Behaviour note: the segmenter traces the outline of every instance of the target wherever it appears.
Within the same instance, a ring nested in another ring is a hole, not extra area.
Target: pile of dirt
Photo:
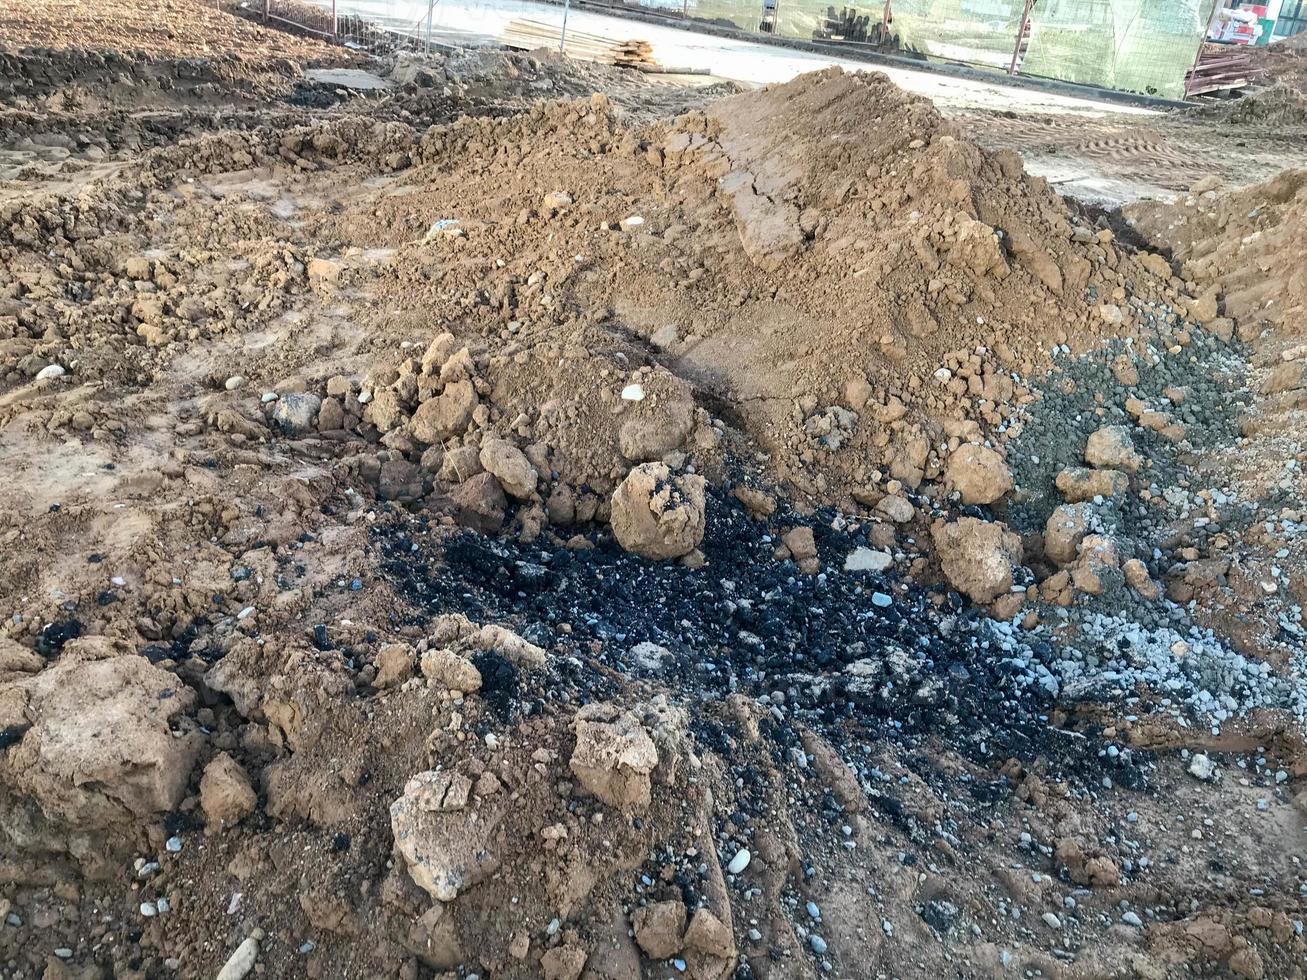
[[[879,493],[878,475],[913,488],[940,474],[947,452],[965,440],[1000,437],[1023,393],[1023,378],[1045,366],[1054,346],[1068,342],[1082,349],[1104,336],[1128,333],[1140,316],[1136,307],[1168,292],[1103,230],[1070,212],[1043,180],[1027,177],[1015,153],[981,151],[923,100],[903,94],[882,77],[831,71],[805,76],[788,85],[720,101],[704,114],[683,119],[654,151],[682,194],[694,178],[712,182],[711,205],[696,216],[698,238],[734,233],[743,254],[737,281],[749,292],[739,311],[713,317],[701,304],[617,307],[650,332],[689,316],[688,334],[670,348],[678,369],[692,377],[712,378],[746,408],[748,430],[775,459],[781,477],[804,493]]]
[[[1303,314],[1307,306],[1307,274],[1294,258],[1307,243],[1307,171],[1290,170],[1262,183],[1232,191],[1224,190],[1216,180],[1202,181],[1172,203],[1144,202],[1127,207],[1123,212],[1135,230],[1170,253],[1200,301],[1190,312],[1206,323],[1221,313],[1238,322],[1240,339],[1252,341],[1270,326],[1279,340],[1296,341],[1304,337]]]
[[[1239,340],[1249,345],[1250,386],[1256,396],[1240,420],[1240,439],[1224,451],[1213,452],[1205,466],[1250,497],[1281,503],[1292,524],[1307,487],[1302,431],[1307,421],[1307,334],[1302,321],[1307,305],[1307,274],[1295,257],[1307,246],[1307,170],[1289,170],[1263,183],[1227,191],[1212,179],[1198,184],[1172,203],[1139,203],[1124,210],[1129,223],[1156,247],[1170,252],[1196,301],[1188,307],[1191,316],[1209,323],[1229,323]],[[1248,555],[1274,555],[1274,567],[1289,577],[1299,578],[1307,567],[1307,552],[1294,537],[1280,541],[1276,524],[1252,525],[1240,530]],[[1269,580],[1264,588],[1273,593],[1278,587]]]
[[[300,38],[240,18],[205,0],[156,0],[148,4],[114,1],[92,4],[38,0],[11,0],[0,23],[0,47],[16,52],[44,49],[46,53],[63,51],[71,61],[53,61],[52,65],[98,71],[110,79],[123,58],[193,59],[197,62],[235,66],[254,71],[267,70],[280,61],[282,73],[297,63],[309,62],[331,51],[331,47],[315,40]],[[226,76],[233,82],[243,77],[238,72]]]
[[[1259,87],[1237,98],[1210,103],[1185,112],[1206,120],[1219,120],[1227,125],[1268,127],[1283,126],[1300,128],[1307,124],[1307,98],[1303,95],[1299,82],[1281,81],[1266,87]]]

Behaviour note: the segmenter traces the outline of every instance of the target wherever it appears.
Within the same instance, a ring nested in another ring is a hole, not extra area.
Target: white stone
[[[892,556],[886,552],[864,547],[858,547],[845,558],[844,571],[882,571],[889,567],[893,562]]]
[[[1189,773],[1199,779],[1206,781],[1213,781],[1216,773],[1216,765],[1206,754],[1198,753],[1192,756],[1188,769]]]
[[[237,948],[221,969],[217,976],[217,980],[241,980],[251,972],[258,958],[259,945],[257,940],[252,936],[243,941]]]
[[[741,848],[735,855],[729,863],[727,869],[728,873],[735,875],[742,873],[749,866],[751,859],[751,854],[749,850],[745,848]]]

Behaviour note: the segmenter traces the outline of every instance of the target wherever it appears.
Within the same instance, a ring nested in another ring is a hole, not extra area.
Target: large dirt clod
[[[651,559],[667,559],[685,555],[694,550],[703,538],[705,527],[705,481],[696,474],[674,474],[665,464],[648,463],[633,468],[612,496],[611,521],[614,535],[624,549]]]
[[[1014,583],[1014,569],[1020,562],[1022,554],[1021,538],[1001,523],[983,521],[976,518],[965,517],[951,523],[937,522],[932,528],[932,535],[945,576],[954,588],[977,603],[989,602],[1008,592]]]
[[[200,785],[200,804],[205,817],[206,827],[216,832],[229,829],[254,812],[257,804],[257,796],[244,769],[229,754],[221,753],[206,765]]]
[[[602,703],[587,706],[578,711],[574,724],[576,744],[568,765],[585,790],[609,805],[627,812],[640,812],[648,807],[651,797],[651,775],[659,761],[657,748],[642,724],[632,713]]]
[[[493,846],[495,829],[504,815],[490,805],[471,797],[473,781],[463,773],[437,770],[420,773],[409,779],[402,794],[390,807],[391,828],[396,850],[404,862],[413,881],[433,898],[441,902],[452,902],[463,892],[491,875],[499,864],[497,849]]]
[[[963,445],[950,455],[944,471],[945,482],[959,494],[963,504],[993,504],[1013,488],[1012,476],[1002,456],[989,447],[973,444]]]
[[[30,726],[7,755],[0,756],[0,781],[35,799],[48,817],[76,829],[104,829],[151,818],[176,807],[182,800],[198,749],[200,736],[184,718],[195,702],[195,694],[172,675],[153,666],[143,657],[123,655],[100,660],[80,661],[69,644],[60,662],[8,689],[23,699]]]

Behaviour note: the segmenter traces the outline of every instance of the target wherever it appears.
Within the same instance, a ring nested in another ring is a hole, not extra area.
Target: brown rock
[[[651,796],[651,774],[658,763],[657,749],[648,733],[633,714],[606,703],[593,703],[578,710],[573,725],[576,736],[576,745],[568,765],[585,790],[609,805],[627,812],[640,812],[648,807]]]
[[[475,692],[482,687],[482,679],[480,673],[471,661],[449,650],[441,648],[433,648],[424,652],[420,659],[420,668],[423,675],[448,689],[456,690],[466,693]]]
[[[1140,262],[1149,273],[1164,281],[1169,281],[1171,274],[1171,268],[1166,259],[1160,254],[1148,252],[1139,252],[1137,256]]]
[[[1235,976],[1252,980],[1261,980],[1265,975],[1265,967],[1262,958],[1256,949],[1251,946],[1247,946],[1233,954],[1228,961],[1229,969]]]
[[[460,894],[492,874],[499,866],[497,828],[503,815],[503,810],[482,801],[479,808],[471,805],[472,779],[460,772],[440,770],[420,773],[409,779],[401,796],[391,805],[392,834],[396,849],[414,882],[438,902],[451,902]]]
[[[468,382],[476,376],[476,366],[470,351],[467,347],[462,347],[447,359],[441,367],[439,373],[439,382],[447,388],[454,383]]]
[[[932,528],[932,535],[943,572],[952,586],[977,603],[987,603],[1012,589],[1014,568],[1022,557],[1021,539],[1003,524],[966,517],[952,523],[937,522]]]
[[[818,557],[812,528],[804,526],[797,526],[782,534],[782,540],[790,552],[792,557],[796,562],[800,562]]]
[[[649,904],[636,910],[631,918],[637,944],[651,958],[660,960],[674,957],[682,948],[687,915],[685,905],[678,900],[669,900]]]
[[[576,521],[576,496],[572,487],[566,484],[558,484],[550,494],[546,502],[546,513],[551,524],[561,527],[571,526]]]
[[[1085,451],[1085,460],[1096,468],[1129,472],[1137,472],[1143,463],[1143,457],[1135,451],[1129,429],[1125,426],[1112,425],[1101,427],[1089,436]]]
[[[847,381],[845,387],[845,404],[854,411],[861,411],[868,403],[874,395],[874,391],[871,385],[862,377],[854,377]]]
[[[374,682],[376,687],[383,688],[399,685],[412,676],[415,658],[412,648],[405,643],[392,643],[381,646],[376,657],[377,675]]]
[[[1076,559],[1079,546],[1088,530],[1091,513],[1090,507],[1083,503],[1060,505],[1054,509],[1045,526],[1044,539],[1044,551],[1047,558],[1058,565],[1067,565]]]
[[[1119,383],[1128,387],[1137,385],[1139,381],[1139,375],[1138,370],[1130,356],[1126,354],[1120,354],[1112,361],[1112,369],[1114,376]]]
[[[1219,312],[1218,305],[1218,286],[1212,286],[1197,298],[1189,300],[1187,304],[1188,314],[1201,324],[1206,324],[1217,318]]]
[[[733,495],[744,504],[751,517],[758,519],[764,519],[769,517],[775,512],[777,504],[775,499],[763,491],[740,484],[733,489]]]
[[[544,980],[578,980],[586,964],[587,954],[583,948],[571,945],[564,945],[545,951],[540,960]]]
[[[1147,567],[1144,562],[1137,558],[1133,558],[1128,560],[1121,566],[1127,585],[1143,598],[1151,602],[1157,602],[1161,595],[1161,590],[1159,585],[1151,579]]]
[[[172,674],[153,666],[143,656],[121,655],[100,660],[80,661],[70,643],[57,663],[5,689],[6,696],[23,701],[23,717],[30,726],[8,751],[5,770],[11,789],[36,801],[47,818],[77,829],[102,831],[115,824],[135,825],[178,807],[185,793],[201,738],[185,717],[195,703],[195,693]]]
[[[903,430],[891,445],[887,456],[890,475],[909,488],[914,490],[920,486],[930,451],[930,441],[924,432],[915,427]]]
[[[1008,592],[998,597],[991,605],[989,611],[991,618],[1005,622],[1013,620],[1020,611],[1025,601],[1025,594],[1018,592]]]
[[[668,467],[660,463],[646,463],[632,469],[613,494],[611,504],[611,523],[615,537],[624,549],[654,559],[667,559],[687,554],[697,548],[703,537],[705,524],[705,483],[701,476],[690,474],[673,475]]]
[[[904,497],[896,495],[885,495],[875,505],[874,510],[896,524],[908,523],[915,517],[916,511],[911,502]]]
[[[519,668],[530,670],[544,666],[548,659],[545,650],[527,641],[512,631],[496,624],[477,625],[461,614],[444,614],[435,620],[430,642],[453,651],[472,651],[495,650]]]
[[[736,951],[733,937],[725,924],[706,908],[701,907],[695,912],[684,935],[683,946],[688,951],[695,951],[714,958],[729,959],[734,957]]]
[[[422,403],[412,417],[412,430],[414,438],[428,444],[434,444],[464,433],[471,421],[473,413],[478,404],[478,398],[471,382],[464,380],[448,384],[440,395]]]
[[[1120,870],[1114,861],[1105,855],[1091,855],[1086,853],[1084,846],[1079,839],[1072,837],[1065,837],[1058,840],[1054,855],[1055,859],[1065,867],[1071,880],[1078,884],[1105,887],[1117,886],[1120,882]]]
[[[322,401],[318,414],[317,425],[318,430],[323,432],[340,430],[344,428],[345,418],[344,408],[340,400],[334,397],[328,397]]]
[[[404,408],[398,392],[390,388],[383,388],[374,392],[373,397],[364,410],[364,418],[377,428],[379,432],[386,433],[399,426],[404,418]]]
[[[970,505],[985,505],[995,502],[1013,488],[1013,478],[1004,460],[996,451],[978,444],[965,444],[950,455],[944,469],[944,479],[948,486],[960,494],[962,503]]]
[[[204,771],[200,785],[200,803],[207,829],[217,833],[234,826],[255,811],[257,796],[244,769],[229,754],[221,753],[209,762]]]
[[[480,447],[473,445],[464,445],[448,449],[443,455],[438,472],[439,479],[451,483],[459,483],[465,481],[478,474],[486,471],[480,460]]]
[[[1129,491],[1129,477],[1123,472],[1117,470],[1099,469],[1091,469],[1083,467],[1067,467],[1058,474],[1055,481],[1056,486],[1068,502],[1075,503],[1092,500],[1096,497],[1108,498],[1121,495]]]
[[[456,518],[461,525],[486,533],[498,530],[503,523],[507,503],[507,499],[499,482],[492,473],[482,472],[459,484],[452,490],[451,499],[455,507]]]
[[[521,450],[504,440],[488,438],[482,442],[479,457],[481,465],[498,479],[505,492],[518,499],[528,498],[535,492],[539,474]]]
[[[421,371],[425,374],[439,374],[440,370],[457,348],[457,342],[453,334],[446,332],[442,332],[435,337],[428,347],[421,360]]]
[[[1079,591],[1092,595],[1102,595],[1114,581],[1120,582],[1119,569],[1120,558],[1117,544],[1113,539],[1100,535],[1087,535],[1082,541],[1077,559],[1070,569],[1072,582]]]

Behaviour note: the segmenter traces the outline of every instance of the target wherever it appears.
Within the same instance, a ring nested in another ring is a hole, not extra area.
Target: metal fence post
[[[564,50],[566,35],[568,16],[570,5],[570,0],[564,0],[563,20],[560,35],[559,51],[560,55],[564,54]]]
[[[337,8],[337,0],[332,0],[332,36],[334,41],[338,37],[339,31],[339,24]]]

